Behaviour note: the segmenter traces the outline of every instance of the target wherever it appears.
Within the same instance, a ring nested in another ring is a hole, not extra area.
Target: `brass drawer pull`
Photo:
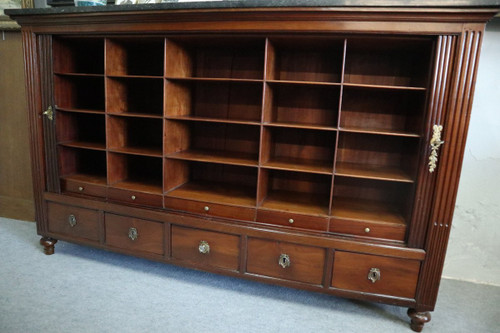
[[[201,240],[203,241],[200,241],[198,249],[201,254],[208,254],[210,251],[210,247],[208,243],[208,242]]]
[[[381,278],[381,276],[380,269],[376,268],[371,268],[368,274],[368,280],[369,280],[373,283],[380,280]]]
[[[52,107],[53,106],[49,106],[47,110],[46,110],[41,113],[47,117],[47,120],[48,118],[51,122],[54,118],[54,113]]]
[[[294,222],[294,219],[291,218],[287,221],[291,224],[295,223]]]
[[[133,241],[135,241],[138,237],[138,232],[136,228],[131,227],[130,229],[129,227],[128,237]]]
[[[80,186],[79,188],[78,186],[78,191],[83,192],[84,191],[84,187]]]
[[[207,212],[211,209],[210,208],[209,206],[204,206],[204,211]]]
[[[131,198],[131,200],[136,200],[136,196],[134,195],[132,195]]]
[[[365,233],[370,233],[371,229],[367,227],[364,229]]]
[[[445,142],[441,140],[441,133],[443,129],[443,125],[434,125],[433,128],[433,135],[430,141],[431,153],[430,153],[428,165],[429,165],[429,172],[432,173],[436,169],[438,160],[438,151],[440,147],[440,146]]]
[[[71,214],[68,217],[68,222],[70,226],[70,227],[74,227],[77,223],[77,221],[75,215]]]
[[[279,265],[283,268],[285,268],[289,267],[291,263],[290,258],[287,254],[281,254],[278,261]]]

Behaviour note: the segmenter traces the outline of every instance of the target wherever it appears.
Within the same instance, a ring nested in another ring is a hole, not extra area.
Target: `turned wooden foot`
[[[57,240],[49,237],[43,237],[40,239],[40,243],[43,247],[44,245],[44,252],[46,255],[50,255],[54,254],[54,246],[57,242]]]
[[[431,316],[429,312],[418,312],[414,309],[410,308],[407,313],[408,315],[411,319],[411,324],[410,326],[413,331],[417,332],[421,332],[423,328],[425,323],[429,322],[431,320]]]

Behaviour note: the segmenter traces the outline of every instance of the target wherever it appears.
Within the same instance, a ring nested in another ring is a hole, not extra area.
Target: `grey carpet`
[[[405,308],[351,300],[221,276],[187,269],[62,242],[57,243],[55,256],[44,255],[33,223],[0,218],[0,241],[2,253],[0,263],[0,333],[23,332],[175,332],[223,333],[228,332],[291,333],[320,332],[410,332]],[[423,332],[500,332],[500,288],[450,280],[443,280],[437,306],[431,322],[426,325]]]

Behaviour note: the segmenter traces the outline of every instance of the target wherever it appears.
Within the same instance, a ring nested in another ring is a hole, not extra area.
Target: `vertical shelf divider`
[[[274,65],[275,54],[274,53],[274,49],[268,37],[265,40],[264,64],[263,81],[263,88],[260,127],[260,143],[257,179],[256,204],[256,208],[259,208],[267,193],[267,174],[261,167],[265,158],[265,154],[269,154],[269,146],[264,146],[267,142],[264,131],[264,124],[270,112],[269,108],[271,108],[271,100],[270,92],[267,81]]]
[[[328,210],[328,214],[331,215],[332,213],[334,190],[335,173],[337,160],[338,148],[340,137],[340,123],[342,110],[342,106],[344,83],[344,78],[346,61],[347,51],[347,37],[344,40],[344,45],[343,50],[340,86],[338,110],[336,138],[334,149],[334,154],[332,170],[332,174],[330,192],[329,206]]]

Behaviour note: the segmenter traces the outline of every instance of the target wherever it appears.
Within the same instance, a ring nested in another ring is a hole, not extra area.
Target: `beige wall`
[[[21,33],[17,31],[0,32],[0,216],[33,221],[34,217],[33,191],[31,181],[31,173],[29,153],[29,138],[24,81],[24,70],[22,48]]]

